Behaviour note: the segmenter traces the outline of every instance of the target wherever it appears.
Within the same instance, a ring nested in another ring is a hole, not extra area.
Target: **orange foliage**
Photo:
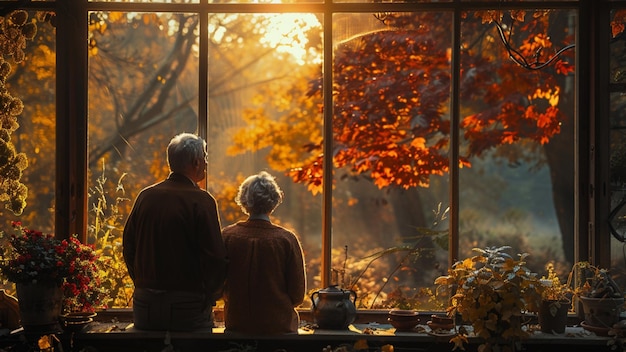
[[[335,49],[333,82],[332,159],[333,172],[343,172],[347,177],[364,175],[380,188],[391,187],[429,187],[431,175],[443,175],[449,171],[451,66],[449,41],[442,40],[451,32],[449,13],[389,14],[384,20],[390,29],[368,33],[341,44]],[[520,10],[502,11],[495,10],[463,13],[463,32],[461,58],[460,97],[464,114],[459,123],[463,139],[458,167],[471,167],[469,159],[500,146],[523,142],[543,145],[560,132],[561,123],[569,118],[559,108],[562,77],[574,72],[572,51],[564,51],[552,60],[557,48],[565,47],[574,37],[567,29],[566,16],[558,17],[565,12],[545,10],[530,11]],[[286,171],[295,182],[305,183],[313,194],[321,193],[324,159],[321,119],[311,118],[321,112],[322,90],[321,78],[314,78],[304,87],[301,79],[273,100],[277,102],[295,102],[291,108],[277,107],[281,117],[276,122],[269,118],[273,113],[264,109],[246,112],[245,117],[250,127],[235,136],[235,144],[228,152],[235,153],[270,147],[268,159],[274,168]],[[528,62],[528,66],[543,62],[551,62],[540,70],[524,69],[511,60],[511,47],[516,49],[516,60]],[[512,31],[506,34],[508,43],[502,43],[494,22]],[[333,175],[334,180],[345,175]]]
[[[626,9],[620,9],[616,10],[611,21],[611,23],[612,37],[615,38],[620,35],[624,32],[625,27],[624,23],[626,23]]]

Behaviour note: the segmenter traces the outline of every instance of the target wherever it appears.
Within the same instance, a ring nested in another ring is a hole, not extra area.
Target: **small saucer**
[[[93,322],[93,318],[88,318],[82,321],[64,321],[62,325],[64,330],[70,332],[79,332],[83,330],[86,326]]]
[[[70,332],[77,332],[81,331],[88,325],[94,321],[94,317],[98,314],[87,312],[72,312],[70,313],[61,315],[60,318],[61,325],[64,330]]]
[[[586,324],[583,320],[580,324],[581,328],[582,327],[586,330],[594,333],[599,336],[609,336],[608,334],[611,328],[593,326]]]
[[[454,323],[446,324],[436,323],[432,321],[428,321],[427,324],[433,331],[438,330],[450,330],[454,328]]]

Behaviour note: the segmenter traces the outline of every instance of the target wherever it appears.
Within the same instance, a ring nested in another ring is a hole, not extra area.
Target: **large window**
[[[248,175],[266,169],[277,176],[288,197],[274,218],[300,235],[305,251],[310,289],[335,283],[358,291],[360,307],[375,308],[408,302],[418,308],[431,309],[433,279],[445,272],[450,257],[469,256],[471,247],[510,245],[517,250],[534,253],[536,272],[551,258],[567,267],[573,262],[574,208],[575,57],[573,48],[557,54],[557,49],[575,44],[576,11],[503,10],[497,13],[471,8],[461,13],[460,28],[455,29],[454,9],[378,12],[361,5],[356,12],[293,13],[265,12],[213,12],[207,4],[206,12],[94,11],[89,14],[89,183],[108,172],[111,184],[122,175],[127,198],[132,200],[140,189],[166,176],[163,150],[173,134],[192,130],[206,135],[209,145],[208,189],[219,199],[222,223],[231,223],[244,217],[233,201],[237,185]],[[523,67],[522,60],[553,61],[544,68]],[[463,166],[453,179],[449,170],[456,164]],[[508,47],[516,52],[518,63],[509,59]],[[332,28],[324,28],[326,16],[331,16]],[[449,217],[455,217],[459,225],[452,229]],[[202,31],[202,16],[206,16],[206,35]],[[454,82],[454,69],[464,73]],[[533,56],[543,44],[546,52]],[[462,50],[454,51],[455,40]]]
[[[233,201],[238,184],[248,175],[265,169],[277,177],[287,197],[272,219],[299,234],[305,251],[309,290],[335,284],[357,291],[359,308],[376,308],[408,304],[417,309],[438,309],[432,282],[456,260],[470,255],[473,247],[510,245],[517,252],[530,252],[529,267],[542,274],[546,263],[553,260],[564,274],[576,259],[586,259],[590,225],[597,220],[590,210],[593,199],[581,189],[592,181],[587,163],[589,132],[580,126],[592,125],[588,104],[579,104],[579,84],[589,84],[588,69],[582,75],[579,62],[590,63],[590,50],[581,53],[581,23],[587,23],[576,1],[542,2],[399,2],[276,2],[264,3],[196,1],[86,1],[78,8],[56,7],[69,13],[85,31],[62,39],[85,57],[84,69],[71,66],[65,76],[79,78],[74,87],[86,87],[85,96],[72,91],[61,99],[82,102],[77,109],[62,108],[77,122],[78,136],[65,144],[77,162],[66,165],[69,179],[84,189],[84,195],[65,200],[77,208],[77,231],[113,251],[120,249],[123,222],[139,190],[166,177],[165,147],[174,133],[197,132],[207,138],[210,151],[206,187],[218,199],[223,226],[244,217]],[[620,208],[619,160],[620,90],[611,94],[611,172],[619,179],[612,183],[614,208]],[[622,235],[619,209],[612,223]],[[612,45],[615,52],[622,42],[617,39]]]

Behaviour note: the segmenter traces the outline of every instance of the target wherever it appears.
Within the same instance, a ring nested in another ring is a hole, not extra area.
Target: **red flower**
[[[16,233],[8,236],[8,245],[0,248],[0,272],[10,281],[18,283],[27,283],[34,280],[62,285],[64,295],[64,311],[93,311],[95,306],[100,303],[102,295],[107,291],[101,286],[100,273],[97,265],[98,257],[94,250],[92,245],[83,244],[75,236],[62,240],[57,239],[51,234],[43,234],[42,232],[24,228],[20,222],[12,222]]]

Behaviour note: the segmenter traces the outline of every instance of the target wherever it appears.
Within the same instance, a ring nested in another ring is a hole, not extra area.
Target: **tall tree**
[[[449,118],[450,74],[450,23],[448,14],[435,12],[420,12],[378,15],[385,29],[366,33],[337,46],[334,54],[333,91],[333,162],[335,173],[346,173],[345,180],[364,176],[382,189],[412,189],[430,186],[433,175],[444,175],[449,171],[450,123]],[[564,151],[571,155],[574,143],[572,130],[574,126],[572,101],[564,99],[571,95],[573,64],[574,29],[568,26],[568,11],[530,10],[482,11],[462,14],[461,72],[462,138],[459,167],[472,167],[471,159],[490,154],[512,165],[525,161],[537,168],[547,163],[551,170],[554,198],[566,253],[572,254],[573,228],[571,222],[573,207],[570,197],[573,184],[573,158],[562,158]],[[305,183],[313,193],[320,192],[323,162],[323,140],[317,139],[303,146],[309,155],[289,160],[298,166],[287,170],[295,181]],[[321,98],[321,77],[311,81],[306,94]],[[276,129],[277,143],[273,148],[284,150],[289,135]],[[397,204],[397,209],[405,209],[407,204]],[[293,109],[302,110],[306,108],[301,104]],[[335,174],[335,180],[345,178]]]

